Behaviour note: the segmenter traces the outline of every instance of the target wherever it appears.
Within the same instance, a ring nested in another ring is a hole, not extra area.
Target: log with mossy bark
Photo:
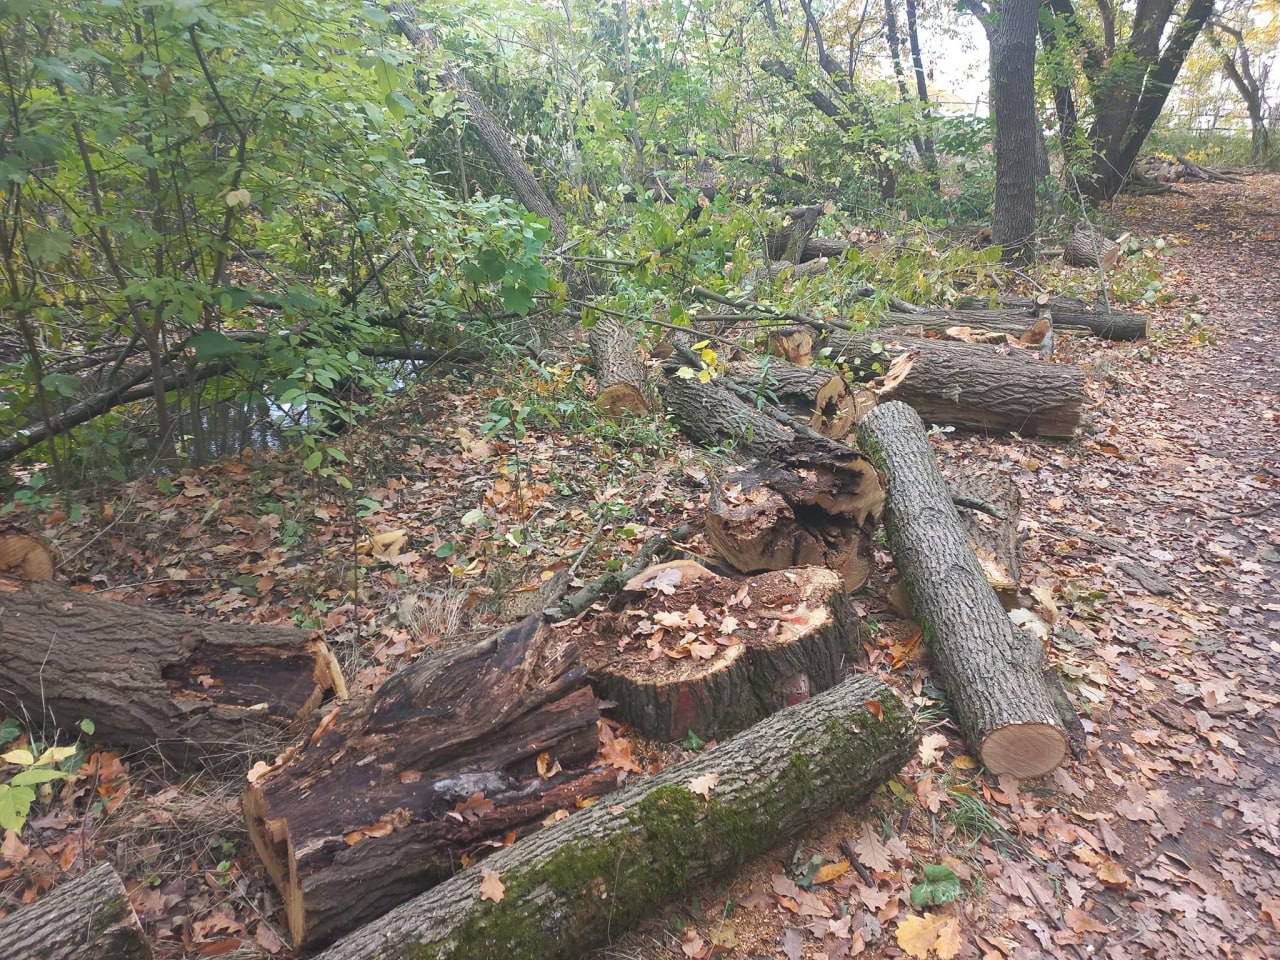
[[[63,881],[35,902],[0,920],[0,954],[7,960],[150,960],[152,951],[120,877],[109,863],[103,863],[76,878]]]
[[[909,406],[892,402],[879,405],[858,428],[863,447],[889,478],[885,521],[894,558],[903,578],[915,619],[921,625],[936,677],[946,691],[952,711],[976,755],[991,772],[1026,778],[1048,774],[1062,762],[1067,750],[1067,736],[1044,677],[1043,648],[1013,626],[978,562],[930,447],[923,421]]]
[[[332,946],[320,960],[554,960],[582,956],[648,916],[664,903],[776,846],[834,810],[855,808],[914,754],[918,736],[907,707],[887,686],[872,677],[851,677],[828,691],[771,716],[732,739],[668,769],[501,851]]]
[[[284,902],[291,936],[298,945],[325,943],[449,877],[463,864],[538,827],[545,818],[616,787],[616,771],[591,767],[598,748],[597,702],[573,646],[558,639],[537,613],[476,646],[424,658],[392,676],[369,698],[331,713],[306,740],[286,751],[268,771],[254,773],[242,800],[250,836]]]
[[[25,582],[0,578],[0,706],[40,728],[71,730],[81,719],[92,720],[101,741],[127,748],[158,747],[168,759],[180,763],[238,759],[257,746],[277,741],[329,697],[347,695],[340,668],[326,645],[295,627],[221,623],[93,596],[53,582]]]
[[[1037,362],[1024,354],[993,346],[893,335],[883,331],[849,333],[833,330],[826,335],[826,343],[832,347],[832,359],[848,365],[852,376],[883,376],[880,401],[898,399],[912,406],[929,422],[968,430],[1061,438],[1073,437],[1079,426],[1085,397],[1086,374],[1073,365]]]
[[[597,318],[588,336],[597,378],[597,406],[609,416],[642,415],[648,412],[649,406],[646,370],[634,335],[617,319],[603,315]]]
[[[661,565],[639,576],[613,609],[562,628],[568,637],[579,644],[594,687],[612,703],[615,716],[647,737],[662,742],[684,740],[690,733],[705,740],[730,736],[784,707],[831,687],[846,675],[858,650],[857,620],[838,574],[813,566],[770,572],[739,581],[719,576],[689,560]]]
[[[1104,339],[1119,341],[1132,341],[1149,337],[1149,318],[1143,315],[1111,309],[1108,304],[1091,304],[1075,298],[1040,295],[1032,298],[1000,296],[993,306],[987,299],[965,298],[958,303],[952,312],[964,315],[991,309],[1021,311],[1029,315],[1042,308],[1049,310],[1055,329],[1069,333],[1084,333]]]
[[[1016,600],[1020,584],[1020,562],[1017,530],[1021,507],[1021,492],[1010,478],[989,468],[979,469],[967,465],[946,482],[957,507],[965,533],[987,580],[1005,607],[1011,607]]]
[[[841,375],[834,369],[795,365],[778,359],[763,363],[751,358],[729,363],[726,374],[737,383],[776,397],[782,404],[799,416],[808,420],[810,428],[825,436],[840,440],[849,434],[860,418],[876,402],[874,394],[867,390],[851,388]]]

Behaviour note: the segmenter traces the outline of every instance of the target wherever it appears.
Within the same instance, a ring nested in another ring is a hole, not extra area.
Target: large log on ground
[[[885,521],[891,549],[906,585],[915,619],[921,625],[937,679],[941,682],[962,731],[982,763],[994,773],[1034,778],[1054,770],[1064,758],[1068,743],[1054,700],[1044,681],[1042,647],[1015,628],[987,580],[968,540],[950,493],[937,466],[921,418],[906,404],[892,402],[879,405],[858,427],[863,446],[889,478],[888,499]]]
[[[770,261],[786,261],[797,264],[811,258],[806,256],[806,246],[810,236],[824,212],[824,205],[812,205],[784,210],[784,222],[782,227],[770,233],[766,240],[766,255]]]
[[[772,451],[795,442],[795,432],[777,419],[748,403],[716,379],[703,384],[696,379],[667,375],[661,385],[661,393],[667,410],[675,416],[685,433],[696,442],[711,446],[727,443],[739,444],[758,456],[767,457]]]
[[[1071,438],[1080,424],[1086,376],[1083,370],[1071,365],[1039,362],[993,346],[888,335],[882,332],[850,333],[831,331],[826,342],[833,347],[832,359],[841,361],[858,370],[885,375],[880,400],[898,399],[912,406],[929,422],[977,431],[1008,432],[1059,438]]]
[[[783,359],[794,365],[806,367],[811,365],[815,340],[813,331],[809,327],[803,325],[781,326],[770,330],[767,336],[767,350],[770,355]]]
[[[781,448],[771,460],[725,477],[711,496],[705,516],[706,538],[724,560],[740,572],[751,573],[801,566],[821,566],[837,572],[850,592],[864,585],[871,572],[870,537],[880,520],[885,494],[878,474],[864,457],[843,453],[837,460],[827,451],[800,444],[793,448]]]
[[[1120,246],[1095,229],[1082,223],[1074,229],[1063,250],[1063,260],[1067,265],[1079,267],[1091,267],[1109,270],[1115,266],[1120,254]]]
[[[86,717],[94,722],[98,739],[134,749],[155,746],[178,763],[242,755],[248,747],[278,737],[331,695],[346,697],[346,688],[337,662],[325,644],[292,627],[219,623],[91,596],[52,582],[24,583],[0,578],[0,705],[19,716],[67,730]]]
[[[322,955],[320,960],[490,960],[556,960],[582,956],[629,928],[669,900],[775,846],[834,809],[852,809],[911,758],[918,736],[907,708],[888,687],[870,677],[858,675],[802,703],[779,712],[732,739],[666,770],[503,850],[344,939]]]
[[[834,259],[843,257],[853,245],[847,241],[842,241],[837,239],[809,236],[806,242],[803,256],[804,260],[809,261],[820,258]]]
[[[598,386],[596,403],[606,415],[615,416],[629,414],[643,415],[649,411],[649,405],[646,393],[647,376],[635,338],[624,325],[612,317],[600,316],[590,331],[588,339],[593,358]]]
[[[642,593],[627,595],[623,609],[595,617],[572,628],[596,689],[615,704],[615,716],[653,740],[682,740],[691,732],[704,739],[722,738],[745,728],[784,707],[830,687],[845,676],[857,649],[857,621],[839,575],[814,566],[766,573],[741,581],[720,577],[692,562],[662,565],[636,579]]]
[[[1015,601],[1020,585],[1020,565],[1017,528],[1021,506],[1021,491],[1011,479],[990,469],[975,472],[967,466],[963,471],[947,481],[953,503],[957,506],[964,531],[988,581],[1007,608]]]
[[[1055,329],[1066,332],[1086,333],[1100,338],[1118,341],[1133,341],[1148,337],[1150,320],[1144,315],[1114,310],[1103,304],[1095,305],[1075,298],[1040,296],[1035,298],[1001,297],[994,308],[988,306],[986,302],[969,298],[957,304],[956,311],[963,314],[988,309],[1004,309],[1025,311],[1029,316],[1041,307],[1050,311]]]
[[[451,876],[460,864],[535,828],[549,815],[616,786],[616,772],[589,768],[598,748],[598,708],[574,649],[557,639],[536,613],[512,628],[476,646],[423,659],[394,675],[368,699],[330,713],[307,740],[285,752],[270,770],[254,776],[242,799],[250,836],[284,902],[291,935],[297,944],[322,944]]]
[[[120,878],[110,864],[103,863],[75,879],[61,883],[33,904],[0,921],[0,954],[7,960],[149,960],[152,952]]]
[[[797,365],[778,360],[763,363],[747,359],[728,364],[728,375],[742,385],[774,395],[785,405],[808,420],[810,428],[823,435],[836,439],[844,438],[877,400],[869,390],[853,390],[839,373],[832,369]]]

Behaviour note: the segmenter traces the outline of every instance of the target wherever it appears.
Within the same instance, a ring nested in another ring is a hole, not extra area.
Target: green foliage
[[[82,762],[78,744],[67,746],[49,746],[41,751],[33,742],[30,748],[14,748],[0,755],[0,763],[19,768],[0,785],[0,829],[21,832],[32,808],[38,797],[48,792],[48,784],[68,777]],[[22,735],[22,727],[12,718],[7,718],[0,726],[0,745],[8,744]],[[85,734],[91,734],[94,728],[91,720],[81,720],[79,727]]]
[[[941,864],[928,864],[923,867],[923,879],[911,885],[910,898],[913,908],[919,910],[932,905],[942,905],[958,899],[963,892],[960,880],[950,868]]]

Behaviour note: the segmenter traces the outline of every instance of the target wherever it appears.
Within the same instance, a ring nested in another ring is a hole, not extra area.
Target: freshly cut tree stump
[[[573,647],[559,641],[536,613],[509,630],[476,646],[420,660],[391,677],[369,699],[331,712],[306,741],[286,751],[269,770],[252,777],[242,800],[250,835],[284,901],[291,935],[297,945],[323,943],[377,916],[453,874],[466,857],[474,858],[538,826],[548,815],[616,787],[616,771],[588,768],[598,749],[598,708]]]
[[[330,696],[346,697],[346,686],[336,661],[326,645],[293,627],[220,623],[94,597],[51,582],[24,583],[0,578],[0,704],[14,715],[68,729],[84,718],[94,721],[98,739],[133,749],[156,746],[174,762],[183,763],[241,755],[246,748],[280,736]]]
[[[16,526],[0,527],[0,576],[6,575],[32,581],[53,579],[56,560],[53,551],[46,541]]]
[[[912,757],[919,737],[908,710],[889,688],[869,676],[851,677],[827,692],[771,716],[732,739],[620,791],[609,798],[511,846],[349,936],[321,955],[320,960],[490,960],[563,960],[583,956],[648,916],[665,902],[779,844],[833,810],[854,808]]]
[[[828,368],[798,366],[777,359],[766,364],[753,360],[742,360],[729,363],[727,374],[737,382],[754,390],[762,390],[774,395],[788,408],[808,419],[810,428],[827,437],[841,439],[849,434],[861,416],[876,403],[874,394],[866,390],[853,390],[837,372]]]
[[[610,416],[643,415],[649,412],[649,404],[646,394],[647,375],[635,338],[624,325],[612,317],[600,316],[591,329],[588,337],[597,377],[598,389],[596,402],[601,411]]]
[[[1113,269],[1120,255],[1120,246],[1088,225],[1081,223],[1074,229],[1063,250],[1063,261],[1070,266],[1102,268],[1108,270]]]
[[[851,593],[864,585],[871,572],[869,538],[880,520],[885,496],[878,474],[860,454],[834,461],[799,444],[794,451],[780,450],[771,461],[727,476],[710,500],[705,517],[706,539],[729,564],[744,574],[802,566],[822,566],[837,572]]]
[[[1027,778],[1048,774],[1061,763],[1068,749],[1067,735],[1044,677],[1043,648],[1013,626],[969,544],[950,492],[938,469],[921,418],[906,404],[892,402],[879,405],[858,428],[863,445],[889,478],[886,526],[895,560],[906,584],[915,619],[920,623],[936,674],[944,687],[959,725],[981,762],[994,773]]]
[[[988,581],[1007,608],[1015,601],[1020,585],[1020,566],[1017,528],[1021,505],[1021,492],[1010,478],[991,470],[975,473],[967,471],[947,481],[953,502],[957,506],[964,531]]]
[[[1139,314],[1110,310],[1104,305],[1092,305],[1074,298],[1045,296],[1033,298],[1001,297],[998,304],[999,309],[1022,310],[1031,313],[1043,307],[1050,312],[1055,329],[1070,333],[1084,333],[1104,339],[1116,341],[1132,341],[1149,337],[1149,318]],[[987,308],[985,302],[969,300],[961,302],[953,313],[964,315]]]
[[[575,630],[594,688],[616,704],[615,716],[654,740],[683,740],[691,731],[704,739],[719,738],[747,727],[779,709],[834,685],[846,674],[856,652],[857,622],[840,576],[817,566],[770,572],[739,581],[682,568],[654,573],[642,597],[634,596],[620,613],[609,613],[576,626]]]
[[[109,863],[103,863],[75,879],[62,882],[33,904],[0,921],[0,954],[7,960],[150,960],[152,952],[120,877]]]
[[[808,326],[798,325],[794,326],[776,328],[770,331],[767,338],[767,350],[770,355],[783,359],[792,364],[803,367],[811,366],[815,340],[813,331]]]
[[[848,334],[832,331],[826,340],[834,349],[833,359],[841,359],[855,369],[885,375],[880,400],[898,399],[912,406],[929,422],[982,432],[1014,432],[1029,436],[1071,438],[1079,426],[1085,394],[1086,375],[1080,368],[1065,364],[1044,363],[988,345],[962,343],[866,333]]]

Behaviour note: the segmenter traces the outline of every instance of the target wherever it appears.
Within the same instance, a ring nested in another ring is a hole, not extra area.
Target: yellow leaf
[[[480,901],[488,900],[497,903],[502,901],[505,895],[505,888],[502,883],[498,872],[489,870],[482,870],[482,880],[480,886]]]
[[[64,746],[62,747],[49,747],[35,762],[36,765],[42,765],[59,763],[75,754],[77,748],[73,746]]]
[[[946,918],[926,913],[923,918],[910,915],[899,923],[896,933],[896,940],[901,949],[916,960],[925,960],[937,941],[939,929]]]
[[[833,863],[825,864],[814,874],[813,884],[821,884],[830,882],[847,873],[850,868],[850,863],[847,859],[843,859]]]
[[[0,755],[0,759],[7,763],[23,766],[30,766],[34,764],[35,760],[31,752],[25,749],[16,749]]]
[[[954,917],[949,917],[937,931],[937,937],[934,944],[934,949],[940,960],[951,960],[958,955],[965,945],[964,939],[961,935],[958,920]]]

